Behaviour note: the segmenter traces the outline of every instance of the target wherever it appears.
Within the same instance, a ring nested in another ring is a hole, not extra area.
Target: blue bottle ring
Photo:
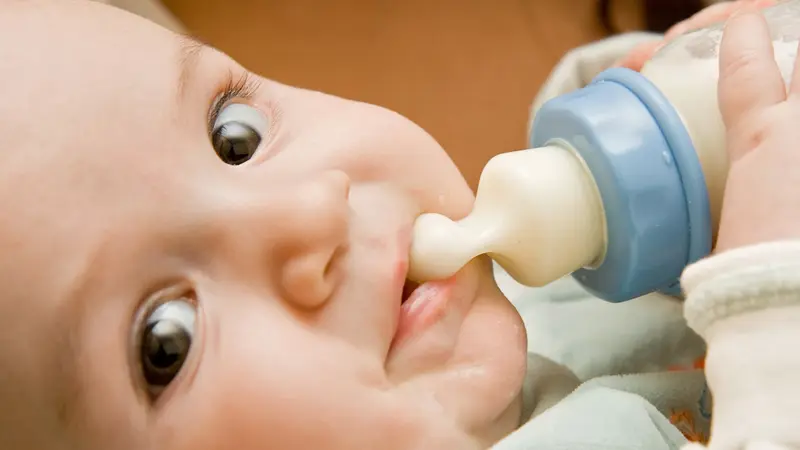
[[[622,68],[614,68],[601,72],[592,83],[609,82],[616,82],[626,87],[637,96],[657,122],[670,148],[681,178],[689,217],[689,255],[686,265],[691,264],[709,255],[712,249],[713,235],[710,204],[705,177],[693,143],[679,115],[656,86],[638,72]]]
[[[690,138],[678,115],[655,86],[637,72],[624,69],[613,69],[603,73],[584,89],[554,99],[543,106],[532,126],[530,145],[536,147],[566,143],[580,155],[593,175],[603,202],[607,229],[607,245],[605,257],[597,267],[577,270],[573,275],[588,290],[599,297],[612,302],[621,302],[658,290],[673,294],[680,291],[678,280],[683,269],[687,264],[708,254],[711,242],[710,212],[704,178]]]

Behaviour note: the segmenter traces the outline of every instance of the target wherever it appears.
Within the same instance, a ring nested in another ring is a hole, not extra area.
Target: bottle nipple
[[[549,146],[498,155],[488,162],[481,176],[473,211],[462,220],[455,221],[438,214],[422,214],[415,223],[411,248],[409,278],[419,282],[446,278],[454,274],[475,257],[486,253],[496,261],[516,280],[528,286],[542,286],[586,266],[601,262],[605,247],[605,221],[600,196],[593,179],[577,154],[570,149],[558,146]]]

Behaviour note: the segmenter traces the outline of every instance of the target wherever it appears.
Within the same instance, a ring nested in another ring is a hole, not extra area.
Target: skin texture
[[[208,114],[226,85],[240,79],[246,71],[223,54],[194,44],[131,14],[96,4],[63,0],[4,3],[0,21],[1,41],[0,61],[4,82],[0,87],[0,202],[3,206],[0,245],[0,449],[301,449],[462,449],[485,448],[518,426],[526,347],[524,329],[516,311],[497,289],[487,260],[476,260],[449,281],[423,286],[421,294],[401,308],[410,226],[420,212],[439,212],[458,219],[469,211],[474,197],[452,162],[431,137],[406,119],[380,108],[290,87],[253,76],[259,82],[249,95],[227,101],[248,105],[267,119],[255,157],[239,166],[227,165],[216,155],[209,136]],[[160,395],[150,395],[139,362],[143,322],[156,306],[185,297],[196,313],[191,349],[181,371]]]

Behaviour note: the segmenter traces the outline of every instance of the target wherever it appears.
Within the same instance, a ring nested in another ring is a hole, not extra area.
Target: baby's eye
[[[230,165],[239,165],[249,160],[257,150],[262,140],[262,134],[267,128],[268,123],[264,114],[254,107],[240,103],[232,103],[222,108],[212,127],[212,143],[216,152],[223,162]]]
[[[145,317],[138,348],[142,376],[147,385],[148,394],[154,398],[158,397],[179,374],[189,354],[195,331],[197,312],[196,306],[187,299],[178,299],[162,303]]]

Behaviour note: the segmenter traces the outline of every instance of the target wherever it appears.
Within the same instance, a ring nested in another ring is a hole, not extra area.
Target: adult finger
[[[746,9],[730,18],[725,28],[720,48],[720,71],[718,89],[720,110],[725,124],[730,130],[746,116],[755,113],[786,100],[785,86],[775,59],[770,35],[765,19],[757,10]]]

